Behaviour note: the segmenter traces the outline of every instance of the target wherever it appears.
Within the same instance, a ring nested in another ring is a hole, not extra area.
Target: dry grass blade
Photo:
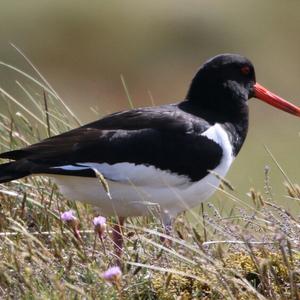
[[[193,265],[197,265],[198,264],[194,261],[178,253],[172,249],[170,249],[150,239],[148,239],[142,236],[140,236],[141,241],[145,241],[145,242],[150,244],[158,248],[159,249],[164,251],[170,254],[175,256],[183,262],[185,262]]]
[[[111,194],[110,193],[109,186],[105,178],[104,177],[97,169],[93,168],[93,172],[94,171],[96,176],[104,189],[109,199],[112,200]]]
[[[64,102],[46,79],[39,71],[26,55],[17,47],[13,44],[11,42],[11,45],[18,53],[22,55],[22,56],[33,69],[44,82],[47,85],[54,95],[61,103],[71,116],[75,119],[79,126],[81,124],[80,120],[78,118],[72,111]]]
[[[286,180],[289,184],[294,190],[295,193],[297,193],[297,191],[294,186],[294,185],[286,173],[280,165],[278,161],[277,161],[275,157],[266,145],[265,148],[268,154],[269,154],[273,161],[276,165],[280,171],[283,175]]]
[[[4,95],[11,101],[21,108],[27,113],[34,119],[39,123],[45,127],[46,128],[47,128],[47,124],[45,123],[39,118],[23,105],[11,95],[7,92],[4,89],[0,88],[0,93],[2,93]]]
[[[135,108],[134,107],[133,102],[128,89],[123,75],[121,74],[120,76],[123,87],[127,97],[127,99],[129,103],[131,109]]]
[[[126,263],[130,265],[141,267],[149,269],[166,273],[170,273],[179,275],[190,278],[198,280],[205,283],[202,278],[198,277],[194,275],[183,272],[175,269],[159,267],[159,266],[150,265],[127,261]]]
[[[251,202],[236,190],[233,194],[229,183],[229,191],[216,187],[220,200],[232,200],[235,204],[228,215],[218,205],[208,204],[203,219],[197,210],[187,210],[188,214],[179,216],[170,235],[165,234],[157,215],[162,211],[141,192],[141,202],[149,208],[150,216],[130,219],[122,230],[124,245],[121,277],[119,287],[106,284],[100,274],[116,263],[112,234],[117,217],[107,218],[107,229],[100,242],[92,221],[95,215],[100,213],[87,205],[72,202],[63,198],[53,183],[45,177],[36,176],[0,185],[0,299],[34,299],[38,297],[46,299],[121,299],[167,300],[174,299],[298,299],[300,282],[300,227],[297,213],[279,205],[279,196],[271,192],[270,177],[266,178],[267,190],[261,195],[254,187],[250,192]],[[72,112],[62,105],[56,92],[23,53],[14,46],[39,76],[41,82],[17,68],[2,62],[0,64],[25,77],[33,87],[17,82],[33,111],[2,88],[0,93],[7,104],[7,113],[0,112],[0,143],[2,150],[19,148],[32,143],[48,134],[52,135],[70,129],[74,126]],[[61,212],[74,210],[81,239],[79,243],[69,225],[61,220]],[[288,182],[288,197],[298,196],[300,188],[291,182],[274,157],[270,154]],[[108,197],[108,201],[112,200],[108,183],[102,173],[94,169],[95,175]],[[165,183],[174,199],[185,205],[185,199],[180,198],[175,189]],[[129,103],[133,105],[122,75],[122,81]],[[160,240],[167,240],[173,245],[168,247]],[[203,238],[202,228],[205,224],[206,242]],[[14,110],[15,105],[21,109],[19,113]],[[41,91],[45,91],[47,98],[43,98]],[[132,184],[132,188],[138,193],[138,188]],[[38,92],[31,92],[38,85]],[[35,120],[38,126],[32,124],[31,119]]]

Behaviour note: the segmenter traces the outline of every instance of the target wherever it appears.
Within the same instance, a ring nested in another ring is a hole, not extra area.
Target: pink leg
[[[118,219],[118,223],[113,226],[113,233],[112,238],[114,243],[115,253],[118,258],[121,258],[122,254],[124,241],[123,238],[122,229],[124,224],[125,218],[123,217],[119,217]]]

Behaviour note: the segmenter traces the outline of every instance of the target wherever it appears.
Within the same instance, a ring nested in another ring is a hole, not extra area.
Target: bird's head
[[[263,101],[275,107],[297,116],[300,116],[300,108],[290,103],[271,92],[256,82],[255,70],[252,63],[245,57],[235,54],[222,54],[212,58],[203,64],[196,74],[191,83],[186,99],[199,104],[201,107],[218,111],[225,111],[232,112],[244,106],[250,98],[254,97]]]

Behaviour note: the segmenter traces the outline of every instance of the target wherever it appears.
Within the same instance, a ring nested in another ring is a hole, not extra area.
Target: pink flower
[[[108,270],[103,273],[102,274],[102,278],[108,282],[108,283],[117,285],[118,287],[120,284],[120,282],[122,274],[121,269],[117,266],[112,266],[114,267],[110,267]]]
[[[101,216],[100,216],[93,218],[93,223],[95,227],[95,232],[98,233],[99,238],[102,240],[103,237],[106,229],[106,218]]]
[[[76,219],[75,215],[74,217],[74,212],[71,210],[67,211],[66,211],[62,213],[61,214],[60,216],[62,221],[66,222],[75,221]]]
[[[78,229],[79,223],[72,210],[62,212],[60,216],[62,221],[66,222],[69,226],[73,229],[74,235],[79,241],[83,241],[82,240],[80,233]]]
[[[95,227],[97,226],[101,226],[105,225],[106,227],[106,218],[101,216],[97,216],[99,217],[95,217],[93,220],[93,223]]]

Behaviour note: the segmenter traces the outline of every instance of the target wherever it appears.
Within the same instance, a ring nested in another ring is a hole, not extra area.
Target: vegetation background
[[[129,105],[120,80],[120,73],[124,76],[135,106],[144,106],[151,105],[149,90],[153,96],[155,104],[169,103],[183,99],[192,76],[199,66],[208,58],[220,53],[230,52],[242,54],[251,59],[256,68],[257,80],[276,93],[300,105],[300,90],[299,86],[300,72],[300,28],[300,1],[250,1],[242,3],[238,0],[218,1],[181,1],[177,0],[157,1],[122,1],[118,0],[110,1],[38,1],[29,0],[25,1],[1,1],[0,18],[0,60],[32,72],[20,55],[8,44],[12,43],[24,51],[83,122],[87,122],[105,114],[119,110],[127,109]],[[299,119],[269,107],[256,100],[250,100],[251,115],[249,135],[245,145],[230,172],[228,177],[241,193],[245,194],[250,186],[255,185],[259,190],[263,188],[263,169],[266,164],[272,165],[269,155],[264,149],[264,144],[268,147],[294,181],[300,176],[299,162],[300,144],[299,140],[300,124]],[[16,74],[1,66],[0,71],[1,87],[15,94],[19,101],[25,103],[24,95],[15,83]],[[282,194],[281,178],[276,170],[272,167],[271,176],[275,193]],[[97,108],[98,116],[89,107]]]
[[[250,58],[256,67],[257,80],[276,93],[300,105],[300,91],[299,85],[300,73],[300,16],[300,1],[254,1],[242,3],[238,0],[218,1],[179,1],[174,0],[160,1],[89,1],[88,5],[85,1],[1,1],[0,13],[0,60],[24,69],[29,68],[21,57],[12,48],[8,43],[13,43],[24,51],[84,123],[98,118],[89,107],[97,107],[100,116],[112,112],[128,108],[128,102],[121,83],[120,74],[124,76],[135,106],[144,106],[151,105],[148,90],[152,94],[156,104],[169,103],[183,99],[192,76],[202,62],[214,55],[227,52],[239,53]],[[255,100],[250,100],[251,118],[249,135],[245,145],[230,172],[228,177],[241,193],[245,193],[251,184],[262,189],[263,183],[263,169],[266,164],[272,164],[263,146],[267,145],[275,156],[293,179],[298,179],[300,174],[299,161],[300,145],[299,141],[300,123],[298,119],[269,107]],[[21,93],[19,87],[15,84],[16,74],[1,67],[0,72],[1,86],[10,92]],[[275,192],[282,193],[281,177],[275,169],[271,174]]]
[[[161,227],[158,220],[137,218],[128,221],[125,233],[126,242],[121,290],[107,286],[98,276],[114,263],[113,246],[110,239],[112,220],[108,220],[108,233],[103,242],[97,241],[91,224],[93,213],[90,207],[71,203],[62,198],[44,177],[0,186],[0,298],[17,299],[93,299],[101,297],[107,299],[158,299],[300,299],[300,262],[299,258],[300,232],[299,209],[300,187],[291,183],[299,183],[300,120],[253,99],[249,102],[251,115],[248,139],[227,177],[236,189],[233,193],[217,193],[206,206],[205,225],[208,235],[208,242],[203,231],[202,222],[196,212],[195,224],[183,216],[176,220],[172,248],[163,247],[159,238]],[[34,1],[0,0],[0,87],[36,114],[44,118],[43,90],[4,64],[9,64],[37,77],[34,71],[11,43],[24,52],[83,123],[90,121],[112,112],[129,108],[129,104],[121,79],[123,75],[135,107],[175,102],[183,99],[191,79],[198,67],[207,59],[219,53],[230,52],[245,55],[255,64],[258,83],[300,106],[300,37],[300,1],[185,0],[145,1],[98,0],[82,1]],[[39,123],[18,106],[1,94],[0,101],[0,152],[12,146],[18,147],[34,140],[47,137],[46,128],[41,128],[42,137],[35,130]],[[62,222],[58,214],[71,208],[75,209],[83,236],[83,240],[76,238],[71,226]],[[49,110],[54,110],[56,116],[64,112],[56,96],[48,92]],[[287,191],[284,185],[284,177],[274,163],[264,146],[268,148],[291,179]],[[69,113],[59,121],[75,124]],[[15,123],[14,134],[8,129],[13,119]],[[51,130],[65,130],[59,125]],[[31,101],[24,89],[34,97]],[[52,119],[52,124],[62,124]]]

